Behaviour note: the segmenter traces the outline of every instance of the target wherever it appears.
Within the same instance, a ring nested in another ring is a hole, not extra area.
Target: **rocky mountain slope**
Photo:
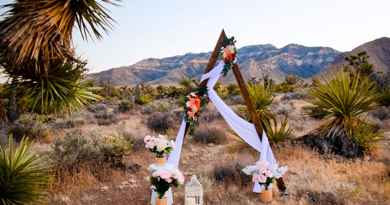
[[[302,78],[309,78],[324,72],[332,67],[336,68],[343,63],[343,58],[351,52],[343,53],[328,47],[310,47],[294,44],[290,44],[282,48],[278,48],[270,44],[244,46],[238,50],[238,59],[243,75],[248,79],[261,77],[266,74],[278,81],[282,80],[286,75],[291,74],[296,75]],[[167,84],[176,83],[185,77],[192,77],[199,78],[203,72],[209,57],[210,53],[186,53],[188,54],[159,59],[153,58],[146,59],[129,66],[110,69],[99,73],[91,74],[90,77],[100,83],[110,83],[116,85],[132,85],[140,83],[151,84]],[[367,51],[371,62],[379,69],[386,72],[390,69],[390,38],[382,38],[366,43],[352,50],[352,54],[363,50]],[[235,79],[231,73],[222,80],[226,81],[231,81]]]
[[[322,75],[322,73],[327,74],[332,73],[340,69],[344,65],[348,65],[344,60],[347,56],[351,55],[355,55],[360,52],[365,51],[369,57],[369,62],[374,65],[374,71],[386,73],[390,71],[390,38],[386,37],[383,37],[378,39],[368,42],[359,46],[355,48],[351,51],[343,53],[329,68],[324,70],[320,75]]]

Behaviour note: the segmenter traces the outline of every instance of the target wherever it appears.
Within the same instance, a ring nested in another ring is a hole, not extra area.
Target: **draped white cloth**
[[[223,61],[220,61],[211,71],[205,74],[201,77],[201,81],[208,79],[207,87],[208,89],[208,97],[225,120],[232,129],[240,136],[242,140],[249,144],[249,145],[260,153],[260,159],[268,162],[272,165],[276,165],[277,163],[269,143],[268,138],[265,132],[262,133],[262,141],[259,137],[255,127],[253,124],[248,122],[235,113],[218,95],[214,88],[221,75],[224,65]],[[175,148],[169,156],[167,163],[174,166],[178,167],[185,133],[186,123],[184,119],[183,120],[176,138],[176,144]],[[254,186],[253,191],[257,193],[261,192],[263,188],[260,184],[256,183]],[[168,196],[172,197],[172,193],[170,189],[168,195]],[[173,205],[173,200],[169,200],[169,205]],[[152,198],[152,205],[153,203],[153,196]]]

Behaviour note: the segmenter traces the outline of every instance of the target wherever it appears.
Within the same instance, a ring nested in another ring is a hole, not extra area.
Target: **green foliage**
[[[16,121],[15,121],[8,131],[8,135],[11,135],[16,141],[20,141],[25,137],[32,139],[44,140],[49,138],[51,133],[51,131],[49,127],[45,124],[46,120],[44,116],[38,115],[28,114],[24,114],[20,116],[20,118]]]
[[[215,86],[215,89],[218,95],[223,99],[224,99],[229,96],[229,91],[226,86],[223,85],[219,83],[218,82]]]
[[[118,107],[118,111],[124,113],[122,112],[127,112],[131,110],[133,107],[134,106],[130,101],[126,100],[122,100],[119,104]]]
[[[380,104],[384,106],[388,106],[386,107],[390,106],[390,88],[388,88],[384,90],[380,93],[379,102]]]
[[[83,38],[87,39],[95,37],[100,40],[102,33],[109,30],[113,21],[103,3],[95,0],[91,1],[57,0],[27,0],[25,1],[13,1],[3,6],[4,12],[0,21],[0,63],[10,80],[9,89],[18,93],[18,104],[29,111],[44,114],[73,111],[90,102],[98,99],[97,95],[93,94],[90,84],[83,79],[84,64],[74,56],[75,54],[72,40],[73,28],[77,26]],[[111,1],[103,1],[107,3],[114,3]]]
[[[375,108],[375,103],[378,97],[375,87],[375,84],[365,77],[358,75],[351,75],[345,72],[340,72],[334,79],[321,83],[317,86],[312,88],[310,93],[313,98],[312,103],[315,107],[323,109],[326,113],[326,117],[332,117],[343,120],[350,119],[359,116],[359,115]]]
[[[43,114],[67,112],[78,110],[85,105],[100,99],[100,96],[94,94],[94,88],[90,87],[88,81],[84,81],[85,67],[84,63],[66,62],[57,65],[56,67],[52,67],[48,72],[47,76],[41,76],[40,74],[28,73],[22,74],[18,80],[14,80],[12,84],[8,85],[8,90],[16,89],[20,100],[19,105],[23,108],[25,108],[29,111]],[[10,73],[10,76],[16,77],[16,73],[14,74]]]
[[[274,119],[274,114],[271,112],[270,107],[273,101],[273,98],[272,91],[269,89],[260,84],[254,84],[250,83],[248,87],[249,96],[254,104],[256,112],[260,120],[263,127],[267,124],[269,124],[271,119]]]
[[[123,157],[129,153],[132,149],[132,144],[126,139],[122,136],[118,135],[114,135],[114,136],[105,137],[103,138],[101,143],[99,143],[99,149],[102,154],[103,154],[104,158],[103,160],[112,164],[113,166],[118,167],[122,165],[122,161]]]
[[[294,92],[295,88],[295,85],[293,84],[289,84],[285,82],[279,84],[277,84],[273,86],[273,91],[279,93],[281,93]]]
[[[376,142],[382,139],[383,137],[383,133],[378,131],[378,129],[374,126],[368,123],[362,122],[361,122],[357,124],[356,125],[353,130],[353,140],[361,146],[362,146],[365,151],[369,151],[371,148],[372,143]]]
[[[324,117],[330,120],[323,126],[321,132],[326,136],[330,136],[341,135],[345,137],[350,137],[353,139],[362,138],[355,134],[357,134],[356,130],[362,122],[360,119],[361,114],[365,113],[375,108],[378,97],[375,84],[369,80],[366,76],[362,76],[358,74],[353,74],[345,72],[339,72],[334,79],[319,84],[311,89],[310,93],[313,98],[312,102],[314,109],[321,110]],[[356,142],[366,144],[366,140],[356,140]]]
[[[14,145],[11,137],[8,144],[4,146],[0,145],[0,205],[14,205],[27,204],[40,201],[46,194],[49,182],[50,175],[49,172],[50,169],[41,157],[31,152],[31,143],[26,139],[21,140],[19,146]]]
[[[114,167],[118,167],[122,166],[122,160],[125,155],[128,154],[132,147],[132,143],[122,136],[118,135],[103,137],[94,135],[92,136],[86,136],[79,131],[73,131],[75,132],[67,133],[65,137],[56,141],[52,146],[49,156],[58,175],[61,171],[78,172],[80,168],[85,166],[98,167],[104,166],[106,164]]]
[[[359,73],[362,75],[368,76],[372,74],[374,72],[373,67],[373,65],[368,62],[369,57],[365,51],[364,51],[357,53],[357,55],[351,55],[345,58],[345,59],[349,64],[351,66]],[[346,69],[348,69],[347,67]]]
[[[288,120],[286,116],[283,121],[282,121],[279,126],[278,122],[274,119],[272,121],[271,119],[269,124],[266,124],[266,125],[265,129],[270,141],[274,143],[278,143],[290,137],[292,132],[288,125]]]
[[[148,104],[153,101],[153,97],[149,94],[141,94],[137,96],[136,95],[135,103],[139,104],[140,105],[144,105]]]
[[[326,114],[327,116],[327,111],[322,108],[323,107],[313,106],[304,106],[303,108],[304,114],[305,114],[313,118],[317,119],[321,119],[325,118]]]

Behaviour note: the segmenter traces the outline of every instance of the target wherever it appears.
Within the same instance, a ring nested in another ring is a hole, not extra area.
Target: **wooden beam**
[[[222,46],[223,46],[223,42],[226,37],[225,31],[223,30],[222,30],[219,37],[217,42],[211,55],[209,59],[209,61],[204,72],[204,74],[209,72],[215,65],[218,59]],[[200,83],[200,87],[204,87],[207,85],[208,79],[206,79]]]
[[[241,73],[238,65],[236,64],[234,64],[232,69],[239,87],[243,98],[247,108],[247,110],[249,114],[253,124],[254,124],[257,132],[260,138],[261,141],[262,139],[262,137],[263,129],[258,116],[256,113],[256,110],[254,105],[250,97],[247,87],[246,83]]]
[[[260,122],[260,120],[257,114],[256,115],[256,110],[252,101],[249,94],[246,83],[241,73],[238,65],[234,64],[232,69],[234,73],[235,77],[240,89],[242,97],[244,98],[245,103],[247,107],[248,113],[249,113],[253,123],[260,138],[261,141],[262,139],[263,128]],[[283,178],[280,178],[276,180],[278,189],[282,192],[286,193],[287,188],[284,182]]]

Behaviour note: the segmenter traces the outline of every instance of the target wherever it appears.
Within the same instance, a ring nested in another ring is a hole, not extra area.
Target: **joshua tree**
[[[112,26],[113,21],[103,4],[113,2],[93,0],[84,1],[76,0],[15,0],[3,6],[5,11],[0,22],[0,62],[9,78],[13,88],[17,90],[19,105],[23,104],[31,111],[46,113],[68,110],[72,110],[96,98],[84,81],[85,63],[75,57],[72,42],[73,29],[77,27],[84,39],[101,39],[103,33],[108,31]]]

